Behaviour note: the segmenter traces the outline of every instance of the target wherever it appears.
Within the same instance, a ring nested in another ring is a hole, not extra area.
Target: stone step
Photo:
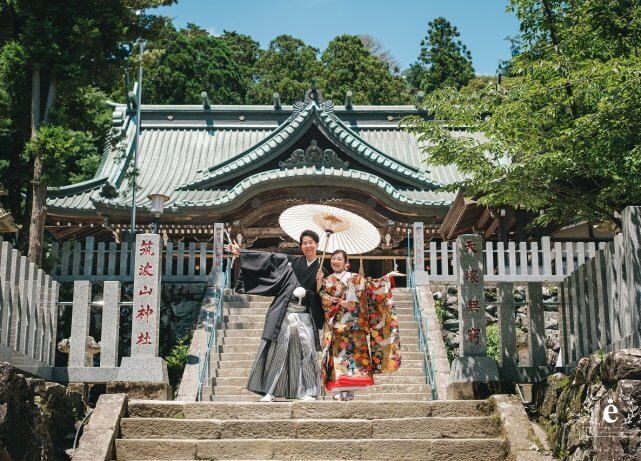
[[[234,307],[230,308],[224,307],[223,310],[223,315],[227,316],[246,315],[261,315],[264,317],[267,311],[267,308],[255,307]]]
[[[217,350],[224,353],[236,353],[240,352],[247,353],[255,353],[257,349],[259,342],[256,338],[248,338],[247,341],[219,344]],[[419,345],[416,343],[408,343],[410,344],[403,343],[401,347],[403,354],[413,352],[419,352]]]
[[[225,330],[245,330],[262,329],[264,322],[264,317],[253,319],[246,319],[233,318],[225,319],[221,325],[221,328]],[[410,321],[399,321],[399,328],[401,331],[405,329],[408,330],[417,329],[418,325],[416,321],[412,320]],[[245,318],[250,316],[241,316]]]
[[[478,439],[334,439],[330,440],[314,439],[196,439],[117,439],[116,444],[116,457],[121,461],[159,459],[249,459],[278,459],[282,460],[299,459],[329,460],[346,459],[381,459],[381,455],[387,459],[409,460],[446,459],[450,461],[467,461],[471,459],[481,459],[494,460],[503,459],[507,451],[505,442],[499,438]]]
[[[133,399],[128,402],[128,417],[154,417],[188,419],[294,419],[312,418],[317,419],[336,418],[388,419],[393,418],[428,417],[489,416],[493,413],[493,404],[484,400],[442,400],[412,403],[411,405],[400,405],[396,403],[375,403],[354,401],[348,402],[274,402],[270,404],[260,403],[244,403],[157,401]]]
[[[399,393],[391,394],[381,393],[375,394],[362,394],[356,395],[355,399],[360,402],[371,401],[375,401],[400,402],[409,401],[413,402],[418,401],[431,401],[431,393]],[[210,398],[211,402],[259,402],[261,395],[238,394],[234,395],[223,395],[213,394]],[[326,403],[334,400],[330,394],[320,398],[318,402]],[[276,399],[280,402],[287,403],[287,399]]]
[[[265,315],[264,313],[258,313],[242,312],[238,314],[228,315],[224,315],[222,321],[225,323],[235,323],[258,322],[264,323]],[[415,322],[413,312],[414,311],[406,313],[402,311],[397,313],[397,315],[399,322]]]
[[[406,384],[410,385],[417,384],[415,385],[425,384],[426,380],[424,376],[419,375],[407,376],[409,375],[401,376],[395,374],[388,375],[377,375],[374,379],[376,384]],[[246,386],[248,377],[248,373],[245,375],[215,377],[211,379],[211,386]]]
[[[268,296],[253,295],[241,294],[227,294],[223,298],[224,302],[271,302],[273,298]]]
[[[249,374],[251,363],[246,367],[232,367],[232,366],[221,368],[212,368],[212,376],[221,377],[241,377],[246,380]],[[421,361],[420,366],[414,367],[407,367],[404,362],[400,369],[389,375],[376,375],[375,380],[377,381],[382,378],[401,377],[420,377],[424,378],[424,372],[422,363]]]
[[[259,328],[235,329],[225,328],[222,332],[222,337],[256,337],[260,338],[262,334],[263,329]]]
[[[220,360],[213,356],[210,360],[210,368],[211,370],[231,368],[238,369],[244,368],[249,369],[253,363],[253,360]],[[423,373],[424,364],[423,360],[411,360],[403,359],[400,369],[393,373],[398,373],[404,370],[411,369],[419,370]]]
[[[430,386],[426,384],[378,384],[366,387],[355,391],[356,396],[375,394],[379,394],[383,393],[390,394],[429,393],[431,392]],[[215,395],[252,395],[253,393],[245,388],[245,383],[238,385],[230,385],[226,386],[216,385],[211,392]]]
[[[248,309],[252,308],[257,309],[267,310],[271,303],[271,300],[267,302],[225,302],[223,305],[223,310],[228,309]]]
[[[445,438],[450,439],[499,437],[500,431],[497,419],[489,417],[418,417],[420,418],[394,419],[315,419],[259,420],[176,419],[172,418],[126,418],[121,420],[121,437],[131,439],[149,438],[154,439],[254,439],[258,438],[267,439],[385,439],[392,438],[415,439],[432,439]]]
[[[210,360],[218,360],[222,362],[229,361],[253,361],[256,353],[256,348],[251,352],[224,352],[213,354]],[[402,351],[402,360],[414,361],[418,361],[423,359],[423,353],[419,352],[408,352]]]

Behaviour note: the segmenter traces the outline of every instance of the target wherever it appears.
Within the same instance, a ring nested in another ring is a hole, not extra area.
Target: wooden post
[[[45,333],[47,326],[45,325],[44,304],[43,296],[46,295],[45,278],[45,272],[41,269],[37,269],[36,275],[35,288],[36,295],[35,300],[35,320],[36,322],[34,343],[35,345],[33,356],[33,358],[39,361],[43,361],[43,348]]]
[[[611,307],[609,304],[610,299],[608,291],[610,287],[607,280],[607,273],[606,250],[599,250],[595,256],[595,270],[596,292],[596,301],[598,308],[598,318],[599,330],[598,345],[599,349],[604,349],[611,341]]]
[[[0,345],[9,347],[10,341],[10,333],[12,322],[12,293],[10,281],[10,275],[12,251],[11,245],[7,242],[1,242],[0,247],[0,289],[2,290],[0,304]]]
[[[49,301],[50,303],[51,327],[51,332],[52,340],[50,344],[49,357],[49,361],[50,365],[55,366],[55,355],[57,348],[57,336],[58,314],[59,285],[58,281],[52,281],[51,294]]]
[[[614,242],[609,242],[604,249],[605,268],[607,292],[608,299],[609,313],[608,313],[610,328],[610,342],[613,343],[619,340],[621,336],[621,332],[617,315],[617,309],[618,293],[616,283],[617,274],[619,269],[615,265],[615,247]]]
[[[542,292],[542,282],[531,282],[527,284],[527,293],[529,309],[528,310],[528,326],[529,332],[528,336],[529,362],[529,366],[543,366],[547,365],[545,342],[546,336],[545,337],[544,306]]]
[[[561,346],[562,360],[562,365],[567,366],[571,363],[571,346],[570,344],[568,330],[571,323],[569,320],[568,298],[568,288],[565,282],[560,282],[558,289],[558,297],[561,303],[558,305],[559,327],[559,338]]]
[[[184,248],[185,246],[183,241],[179,241],[181,242],[178,242],[178,251],[176,265],[176,276],[180,277],[184,276],[184,252],[185,254]]]
[[[549,236],[545,236],[541,238],[541,243],[543,266],[543,275],[552,275],[551,250],[551,244]]]
[[[94,237],[86,237],[85,242],[85,246],[84,269],[84,275],[89,276],[93,275],[94,248]]]
[[[624,249],[625,253],[624,264],[627,270],[626,274],[627,298],[627,312],[630,325],[630,335],[634,335],[634,342],[627,346],[637,347],[641,346],[638,342],[639,335],[641,335],[641,316],[639,312],[641,302],[641,207],[626,207],[623,212],[623,229]]]
[[[600,337],[599,312],[599,307],[596,302],[596,290],[597,280],[595,256],[588,258],[585,264],[585,270],[587,286],[586,300],[587,304],[587,325],[589,349],[590,353],[595,352],[598,348],[598,338]]]
[[[585,269],[584,265],[580,265],[573,273],[574,282],[577,287],[577,305],[576,315],[577,329],[579,340],[579,348],[582,358],[590,353],[589,352],[587,313],[586,290]]]
[[[50,299],[52,295],[52,278],[48,275],[44,275],[43,282],[43,287],[41,307],[43,325],[42,338],[42,343],[40,351],[41,356],[40,360],[46,364],[51,365],[50,360],[50,351],[52,342],[55,342],[55,338],[52,332],[51,317],[51,304]]]
[[[26,337],[27,341],[27,346],[23,351],[34,359],[36,355],[38,323],[38,288],[37,284],[38,268],[36,264],[32,262],[29,262],[28,267],[28,280],[25,281],[27,286],[27,298],[28,318],[27,333]]]
[[[498,318],[500,334],[500,365],[506,367],[517,367],[517,351],[515,321],[515,310],[513,282],[499,282],[497,285],[497,290]]]
[[[99,276],[103,276],[104,272],[105,260],[105,242],[99,242],[97,248],[97,254],[96,275]]]

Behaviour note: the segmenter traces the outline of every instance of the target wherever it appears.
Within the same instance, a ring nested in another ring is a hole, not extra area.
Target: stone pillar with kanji
[[[483,248],[482,237],[475,235],[464,235],[458,237],[457,244],[458,257],[459,341],[459,356],[452,362],[451,371],[451,384],[448,390],[448,398],[484,398],[484,394],[492,392],[485,384],[499,382],[498,366],[495,360],[487,356],[486,319],[484,295]]]
[[[160,236],[156,234],[137,234],[134,252],[134,285],[132,319],[131,356],[123,358],[118,380],[125,381],[136,381],[167,382],[167,371],[165,362],[159,355],[160,326],[162,249]]]
[[[414,266],[414,285],[421,286],[429,285],[428,273],[425,269],[424,238],[424,222],[414,222],[413,227],[413,248],[414,256],[413,260]]]
[[[224,242],[224,223],[214,223],[213,250],[213,263],[212,268],[208,282],[210,286],[222,286],[224,282],[223,262]]]

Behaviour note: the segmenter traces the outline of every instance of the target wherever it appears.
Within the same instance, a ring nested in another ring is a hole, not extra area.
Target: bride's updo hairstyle
[[[343,250],[342,250],[338,249],[340,250],[335,250],[331,255],[332,258],[334,255],[341,254],[343,255],[345,263],[349,262],[348,261],[348,257],[347,253]]]

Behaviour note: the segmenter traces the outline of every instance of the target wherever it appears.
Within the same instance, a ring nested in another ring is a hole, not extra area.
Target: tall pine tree
[[[475,75],[472,63],[471,53],[463,43],[458,38],[460,34],[456,27],[443,17],[439,17],[428,23],[428,32],[426,38],[420,42],[421,50],[417,62],[413,64],[406,75],[411,86],[429,92],[433,91],[438,88],[451,87],[458,89],[467,84]]]

